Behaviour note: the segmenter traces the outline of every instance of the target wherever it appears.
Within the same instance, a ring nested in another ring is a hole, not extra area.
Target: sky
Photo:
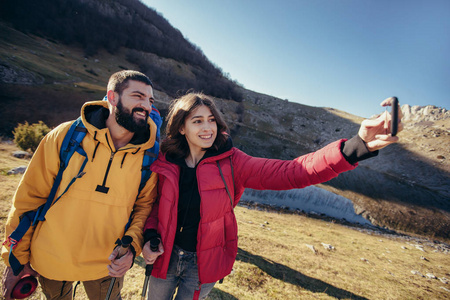
[[[369,117],[385,110],[378,105],[384,99],[393,96],[399,97],[400,105],[406,104],[422,106],[431,105],[450,109],[450,0],[269,0],[140,0],[158,12],[187,39],[201,49],[207,58],[231,78],[250,90],[310,106],[335,108],[363,117]]]

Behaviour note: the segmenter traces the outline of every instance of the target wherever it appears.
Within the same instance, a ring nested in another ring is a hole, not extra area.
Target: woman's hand
[[[391,135],[391,114],[387,111],[386,111],[374,119],[367,119],[362,122],[358,134],[362,140],[366,143],[368,150],[372,152],[383,148],[393,143],[398,142],[399,138]],[[401,122],[402,112],[399,106],[398,113],[398,133],[403,129],[403,125]],[[391,106],[392,98],[386,98],[381,104],[381,106]]]
[[[150,241],[148,241],[144,246],[142,252],[144,258],[147,265],[150,265],[154,263],[158,257],[164,253],[164,248],[161,241],[158,246],[158,251],[152,251],[150,248]]]

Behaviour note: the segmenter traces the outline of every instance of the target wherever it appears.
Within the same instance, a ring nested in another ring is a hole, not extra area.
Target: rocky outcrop
[[[28,85],[41,84],[45,81],[41,76],[35,73],[27,71],[27,70],[16,67],[4,61],[0,63],[0,83],[15,84]]]
[[[449,119],[450,117],[450,111],[444,108],[437,107],[432,105],[424,106],[411,106],[405,103],[401,108],[403,115],[402,121],[435,121]]]
[[[24,174],[27,168],[27,166],[20,166],[15,168],[14,168],[8,171],[7,174],[8,175],[13,175]]]

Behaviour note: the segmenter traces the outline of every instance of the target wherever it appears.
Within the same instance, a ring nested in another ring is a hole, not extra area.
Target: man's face
[[[130,80],[126,89],[125,88],[119,98],[115,115],[118,124],[131,132],[137,132],[146,129],[148,117],[151,111],[151,106],[154,102],[153,93],[151,86],[145,84],[137,81]]]

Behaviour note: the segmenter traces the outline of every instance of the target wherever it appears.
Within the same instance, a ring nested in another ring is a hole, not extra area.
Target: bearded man
[[[119,299],[125,273],[132,265],[135,256],[140,254],[143,241],[143,226],[156,198],[156,174],[152,174],[143,189],[139,192],[142,163],[144,152],[155,144],[157,126],[149,117],[154,100],[152,83],[147,76],[137,71],[125,70],[111,75],[107,87],[107,101],[94,101],[85,103],[81,110],[81,119],[87,130],[81,144],[88,157],[83,172],[78,173],[85,158],[75,151],[64,173],[55,198],[59,201],[51,206],[45,216],[45,220],[30,228],[19,243],[13,248],[13,253],[24,269],[16,276],[7,261],[12,241],[6,239],[2,249],[2,256],[7,266],[3,278],[3,294],[6,299],[11,299],[11,291],[17,282],[26,274],[38,276],[43,292],[48,299],[72,299],[73,282],[82,282],[89,299],[104,299],[113,277],[117,279],[111,294],[111,299]],[[59,155],[63,140],[73,121],[59,125],[44,137],[34,155],[16,191],[6,225],[6,237],[18,226],[20,217],[26,212],[35,210],[47,201],[60,165]],[[116,241],[124,235],[132,237],[133,241],[126,254],[117,259],[118,249],[115,245]],[[69,183],[76,177],[76,182]]]

